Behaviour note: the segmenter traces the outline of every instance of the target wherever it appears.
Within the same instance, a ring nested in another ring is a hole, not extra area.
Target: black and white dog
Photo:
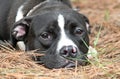
[[[44,56],[38,58],[40,62],[46,66],[46,67],[51,68],[56,68],[71,67],[75,66],[75,59],[77,60],[79,65],[86,65],[86,61],[89,43],[88,31],[89,23],[88,19],[82,14],[79,13],[73,9],[69,0],[0,0],[0,40],[2,41],[6,40],[10,42],[15,48],[18,43],[18,46],[20,45],[19,42],[23,41],[22,42],[23,44],[22,49],[27,51],[30,50],[38,50],[38,53],[44,53]]]

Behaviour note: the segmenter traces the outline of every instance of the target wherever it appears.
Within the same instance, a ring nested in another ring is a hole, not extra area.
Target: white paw
[[[97,57],[98,53],[96,49],[90,46],[89,45],[89,50],[87,55],[88,59],[93,59],[91,58]]]
[[[19,41],[18,40],[17,45],[21,51],[22,50],[25,51],[25,45],[23,41]]]

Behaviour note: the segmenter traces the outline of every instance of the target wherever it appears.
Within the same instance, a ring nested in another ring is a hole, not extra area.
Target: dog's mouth
[[[74,63],[76,62],[70,62],[66,63],[66,64],[61,67],[63,68],[72,68],[76,66],[77,64]]]
[[[83,66],[90,64],[88,61],[69,61],[69,62],[63,65],[62,68],[73,68],[80,65]]]

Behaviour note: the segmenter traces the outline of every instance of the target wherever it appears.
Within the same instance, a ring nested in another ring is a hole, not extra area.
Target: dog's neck
[[[47,1],[44,1],[33,7],[26,15],[27,16],[31,15],[31,13],[32,13],[37,9],[41,7],[46,4],[49,0],[45,0]]]
[[[53,10],[60,9],[62,10],[63,9],[67,8],[68,11],[69,7],[71,10],[71,7],[70,7],[66,5],[63,5],[65,4],[59,1],[49,2],[49,0],[47,0],[45,1],[41,3],[40,3],[32,8],[27,14],[26,16],[29,16],[36,11],[39,10],[40,14],[45,13],[46,13],[47,10],[48,12]],[[47,5],[47,6],[46,7],[46,5]],[[45,12],[44,13],[44,11],[45,11]]]

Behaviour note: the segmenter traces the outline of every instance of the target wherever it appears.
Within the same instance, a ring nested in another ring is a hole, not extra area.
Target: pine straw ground
[[[91,64],[87,66],[82,66],[71,69],[53,69],[51,70],[43,67],[43,66],[35,64],[37,63],[33,61],[32,62],[31,57],[32,53],[30,54],[19,51],[12,50],[8,48],[2,47],[0,51],[0,79],[120,79],[120,40],[119,42],[120,36],[120,0],[93,0],[95,1],[87,0],[78,0],[78,2],[74,2],[75,6],[79,6],[81,8],[80,12],[85,14],[90,20],[92,26],[91,27],[90,41],[92,46],[95,47],[98,52],[98,57],[96,57],[90,60]],[[98,35],[99,37],[99,39],[97,39]],[[96,41],[97,42],[97,46],[96,43]]]

